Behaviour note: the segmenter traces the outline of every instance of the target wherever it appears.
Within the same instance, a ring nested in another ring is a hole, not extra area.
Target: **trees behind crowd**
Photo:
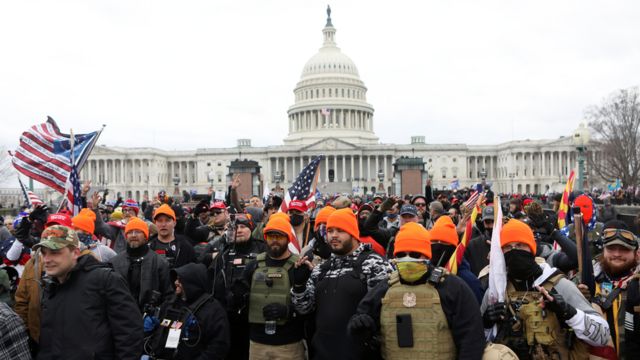
[[[640,135],[639,131],[640,125],[640,93],[638,87],[626,88],[613,93],[598,106],[594,106],[588,109],[587,116],[589,120],[589,126],[593,131],[594,137],[592,143],[593,148],[589,160],[589,166],[601,177],[610,182],[620,178],[624,186],[636,186],[640,177]]]

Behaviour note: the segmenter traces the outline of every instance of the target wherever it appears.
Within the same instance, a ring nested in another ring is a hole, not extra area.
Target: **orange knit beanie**
[[[317,229],[321,223],[325,223],[327,222],[329,217],[332,213],[336,211],[336,209],[329,205],[324,207],[320,210],[316,216],[315,221],[314,230],[318,230]]]
[[[149,228],[146,222],[136,217],[132,217],[126,225],[125,228],[125,236],[129,231],[134,230],[138,230],[142,231],[145,235],[145,238],[148,239],[149,237]]]
[[[337,228],[342,230],[350,234],[354,238],[359,240],[360,236],[357,219],[356,216],[350,208],[345,208],[334,211],[329,217],[327,223],[327,229],[333,228]]]
[[[85,231],[86,232],[92,234],[94,233],[95,227],[94,220],[92,220],[89,216],[85,215],[81,215],[81,212],[80,214],[72,218],[72,224],[74,228]]]
[[[452,245],[457,246],[459,241],[458,236],[455,225],[449,216],[444,215],[438,218],[430,232],[430,239],[445,242]]]
[[[430,235],[429,231],[419,224],[414,222],[409,222],[402,226],[396,235],[394,249],[394,256],[399,252],[417,252],[424,255],[430,259],[432,255],[431,247],[429,239],[430,239]]]
[[[528,246],[533,254],[536,255],[537,245],[535,241],[533,232],[529,226],[525,223],[519,220],[515,219],[511,219],[504,225],[501,231],[500,236],[500,243],[501,247],[516,242],[522,243]]]
[[[295,238],[292,232],[292,228],[290,223],[284,218],[279,216],[274,218],[273,214],[270,218],[263,231],[265,240],[266,240],[267,233],[272,232],[279,232],[287,235],[290,242],[294,240]]]

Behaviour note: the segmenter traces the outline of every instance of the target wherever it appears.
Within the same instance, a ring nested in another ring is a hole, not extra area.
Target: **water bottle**
[[[264,327],[265,334],[270,335],[274,335],[276,332],[276,321],[272,320],[270,320],[265,322],[265,329]]]

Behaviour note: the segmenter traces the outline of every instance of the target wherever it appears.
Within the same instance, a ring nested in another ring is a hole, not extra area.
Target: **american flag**
[[[70,210],[72,210],[74,216],[77,215],[82,208],[81,190],[80,181],[78,175],[76,166],[74,165],[71,170],[67,184],[67,197]]]
[[[20,176],[18,176],[18,180],[25,199],[25,206],[29,207],[33,206],[34,207],[44,204],[44,203],[36,194],[31,191],[27,189],[23,182],[21,181]],[[11,156],[11,151],[10,154]]]
[[[36,194],[31,191],[27,191],[28,197],[29,200],[31,205],[34,207],[44,204],[44,203]]]
[[[308,205],[314,201],[315,201],[316,189],[319,171],[319,166],[325,155],[316,156],[305,168],[304,167],[292,185],[285,194],[285,198],[281,206],[281,212],[287,212],[289,204],[291,200],[304,200]]]
[[[475,206],[479,197],[480,193],[478,191],[474,191],[466,202],[463,203],[463,206],[467,208],[468,210],[472,210]]]
[[[12,159],[13,166],[22,174],[54,189],[63,194],[72,169],[70,158],[75,158],[76,172],[81,169],[94,146],[102,130],[86,134],[78,134],[74,136],[74,145],[72,154],[71,135],[61,133],[55,121],[49,117],[46,122],[32,126],[21,135],[19,145]]]

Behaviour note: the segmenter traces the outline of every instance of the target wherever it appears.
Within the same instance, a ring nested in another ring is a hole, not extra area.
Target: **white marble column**
[[[344,155],[342,155],[342,172],[341,177],[342,175],[342,181],[345,182],[346,182],[347,177],[346,176],[346,156]]]
[[[350,177],[351,181],[354,181],[355,177],[354,170],[355,165],[354,162],[354,156],[352,155],[351,154],[349,159],[350,167]]]

